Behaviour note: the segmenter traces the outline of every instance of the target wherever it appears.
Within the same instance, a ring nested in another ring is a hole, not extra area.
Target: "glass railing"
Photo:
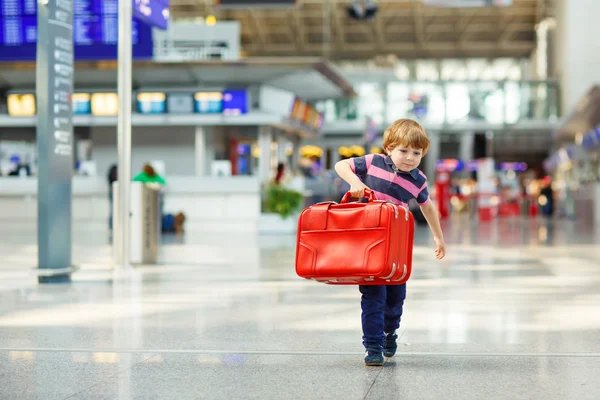
[[[325,112],[327,122],[359,120],[365,118],[372,118],[375,122],[386,124],[400,118],[413,118],[425,123],[448,125],[477,121],[493,124],[515,124],[522,121],[556,121],[559,117],[559,84],[555,81],[405,81],[373,82],[364,81],[353,83],[357,96],[352,99],[333,100],[323,101],[317,104],[318,109]]]

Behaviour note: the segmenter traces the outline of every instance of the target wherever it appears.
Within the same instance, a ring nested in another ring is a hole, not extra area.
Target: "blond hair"
[[[402,146],[411,147],[415,149],[422,149],[424,155],[426,154],[430,146],[430,141],[423,127],[416,121],[409,119],[399,119],[389,126],[384,133],[383,140],[383,149],[387,152],[389,148],[395,148],[398,146]]]

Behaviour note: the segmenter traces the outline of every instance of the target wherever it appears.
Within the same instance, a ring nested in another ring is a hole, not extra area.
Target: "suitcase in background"
[[[365,194],[369,199],[368,203],[355,202],[349,203],[350,193],[346,193],[340,204],[333,202],[322,203],[311,206],[301,213],[298,223],[296,254],[296,272],[300,277],[330,284],[350,284],[373,285],[403,284],[410,278],[412,267],[412,255],[414,236],[414,220],[412,214],[405,208],[388,201],[376,201],[371,190],[365,190]]]

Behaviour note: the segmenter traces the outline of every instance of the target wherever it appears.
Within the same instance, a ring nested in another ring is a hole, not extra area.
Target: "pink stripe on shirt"
[[[369,154],[365,156],[365,159],[367,172],[368,174],[369,169],[371,166],[374,155],[375,154]]]
[[[410,193],[416,198],[422,190],[410,182],[406,179],[399,176],[396,173],[390,172],[374,166],[369,172],[369,175],[374,176],[387,181],[392,182],[398,185],[406,190]]]

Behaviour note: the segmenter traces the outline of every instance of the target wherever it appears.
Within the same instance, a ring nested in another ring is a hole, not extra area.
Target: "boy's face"
[[[418,167],[420,163],[423,156],[423,149],[417,149],[407,146],[400,145],[394,148],[388,148],[387,151],[388,154],[391,158],[396,167],[401,171],[408,172]]]

